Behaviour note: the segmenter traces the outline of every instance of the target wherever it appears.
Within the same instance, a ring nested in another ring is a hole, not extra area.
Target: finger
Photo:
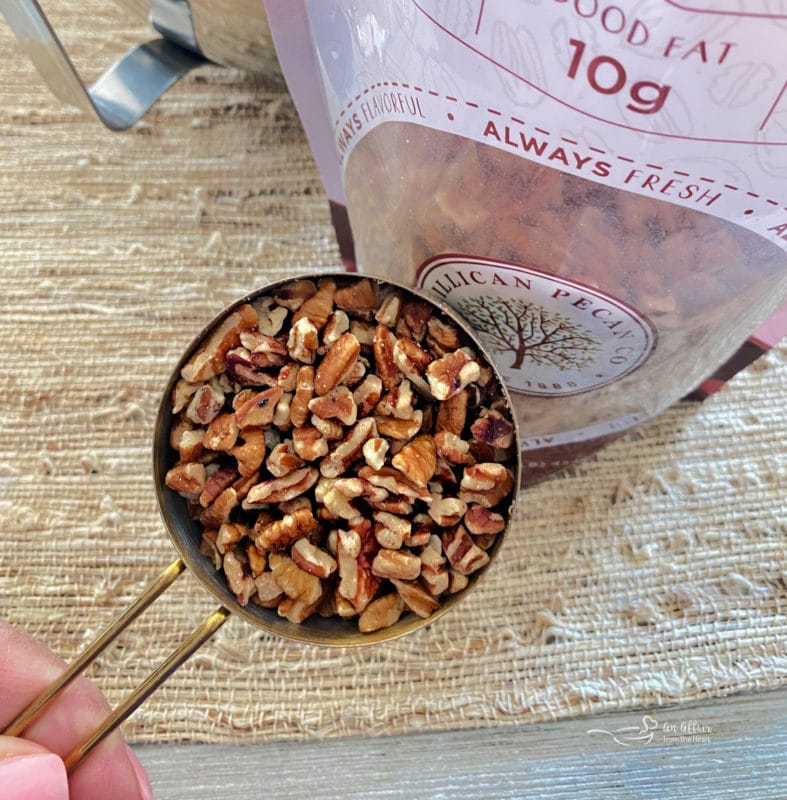
[[[0,736],[0,800],[69,800],[69,788],[65,767],[61,759],[38,744],[22,739]]]
[[[41,643],[0,619],[0,728],[6,725],[64,670],[65,664]],[[85,678],[78,678],[59,695],[43,713],[23,734],[24,738],[40,744],[60,756],[65,756],[89,736],[112,710],[98,689]],[[148,800],[152,795],[149,784],[139,763],[128,748],[119,733],[115,731],[103,741],[73,773],[70,778],[72,800],[103,800],[109,796],[117,800]]]

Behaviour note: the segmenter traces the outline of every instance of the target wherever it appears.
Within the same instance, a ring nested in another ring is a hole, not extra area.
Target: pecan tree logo
[[[547,309],[537,303],[527,303],[517,298],[505,298],[495,295],[463,298],[456,303],[456,307],[469,323],[479,332],[491,351],[497,353],[512,352],[513,358],[510,369],[521,369],[526,358],[537,364],[552,367],[562,371],[582,369],[594,361],[601,348],[601,344],[591,331],[567,316]]]

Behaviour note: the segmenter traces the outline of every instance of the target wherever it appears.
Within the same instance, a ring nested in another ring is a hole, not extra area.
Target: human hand
[[[152,800],[152,791],[141,764],[117,731],[108,736],[68,778],[61,758],[82,742],[110,712],[110,707],[97,687],[81,676],[58,696],[40,717],[30,725],[21,738],[0,736],[0,800]],[[0,731],[65,669],[66,665],[40,642],[0,619]]]

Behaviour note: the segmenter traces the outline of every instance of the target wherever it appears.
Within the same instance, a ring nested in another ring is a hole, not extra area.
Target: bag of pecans
[[[347,266],[413,284],[456,308],[488,348],[512,391],[519,421],[525,480],[535,480],[574,462],[688,394],[702,398],[780,339],[787,329],[787,195],[787,50],[783,49],[787,15],[740,12],[720,3],[639,2],[622,7],[602,0],[535,0],[526,4],[479,0],[267,1],[266,6],[280,60],[320,168]]]

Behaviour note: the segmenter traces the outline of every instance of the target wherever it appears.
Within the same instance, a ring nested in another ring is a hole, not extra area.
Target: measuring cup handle
[[[188,0],[152,0],[151,13],[152,24],[166,37],[148,42],[132,49],[100,77],[92,87],[87,88],[36,0],[0,0],[0,10],[23,47],[53,93],[63,101],[95,115],[105,126],[114,131],[125,130],[138,121],[156,100],[185,73],[206,60],[198,51],[192,25]]]
[[[19,736],[41,715],[48,705],[100,655],[115,639],[124,630],[166,590],[187,568],[179,557],[147,586],[143,592],[79,654],[64,672],[10,722],[0,735]],[[90,736],[63,759],[69,773],[73,771],[91,751],[141,705],[143,701],[219,629],[229,617],[231,612],[223,607],[219,607],[196,627],[185,641],[158,667],[115,709]]]

